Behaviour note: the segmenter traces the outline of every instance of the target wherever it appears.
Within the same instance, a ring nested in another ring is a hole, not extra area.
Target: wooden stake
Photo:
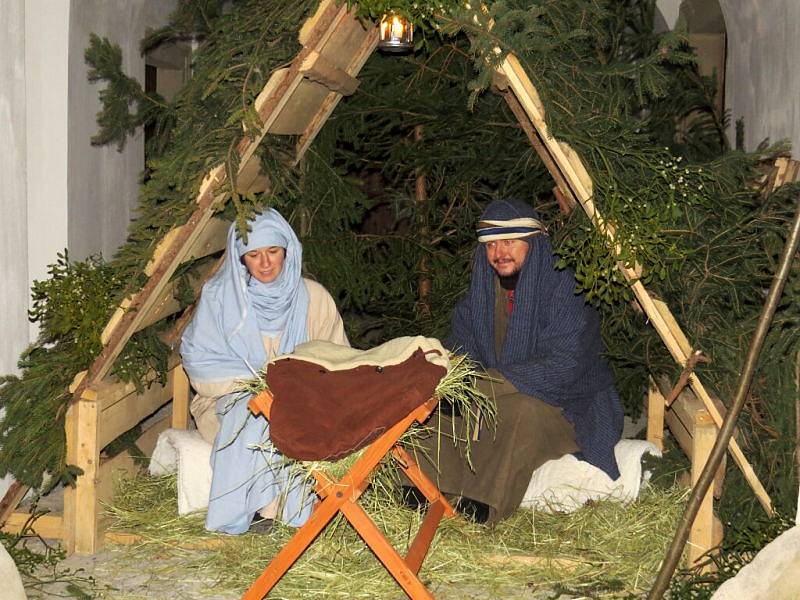
[[[678,380],[665,399],[665,403],[667,407],[671,406],[680,393],[687,384],[692,373],[698,362],[708,362],[707,357],[703,356],[701,351],[697,350],[691,356],[686,363],[685,367],[681,373]]]
[[[653,443],[657,448],[663,452],[664,448],[663,436],[665,412],[665,400],[653,378],[649,377],[648,402],[647,441]]]
[[[416,173],[415,188],[415,196],[419,227],[418,237],[422,247],[427,248],[429,243],[429,234],[426,215],[428,195],[425,175],[421,168],[418,168]],[[418,296],[418,306],[421,313],[428,317],[431,311],[428,297],[433,286],[428,272],[427,257],[423,254],[419,261]],[[424,127],[417,124],[414,128],[414,141],[419,144],[422,140]]]
[[[0,527],[4,526],[18,505],[27,493],[30,487],[24,485],[17,481],[14,481],[9,488],[0,502]]]
[[[691,528],[688,544],[688,553],[689,565],[693,566],[707,553],[712,549],[714,532],[713,497],[713,489],[709,488],[704,497]],[[704,467],[707,462],[716,439],[717,431],[712,420],[696,418],[693,434],[693,453],[691,474],[693,487],[695,486]],[[707,571],[708,566],[702,570]]]
[[[190,387],[188,378],[182,366],[178,364],[173,371],[172,392],[172,417],[171,426],[176,429],[187,429],[189,420]]]

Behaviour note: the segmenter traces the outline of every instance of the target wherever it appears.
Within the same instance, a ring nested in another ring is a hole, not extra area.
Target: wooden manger
[[[103,350],[88,370],[78,375],[70,389],[74,396],[67,417],[67,461],[84,469],[75,488],[67,492],[63,514],[40,517],[35,527],[46,537],[63,538],[68,551],[92,555],[104,540],[100,503],[110,498],[112,474],[133,469],[132,459],[126,455],[104,460],[103,447],[172,401],[172,414],[144,433],[141,449],[149,450],[158,432],[169,424],[180,429],[188,424],[189,385],[177,358],[173,356],[167,385],[154,384],[142,395],[108,374],[132,334],[179,311],[172,276],[181,264],[200,257],[210,257],[224,249],[227,224],[212,217],[225,198],[224,186],[229,176],[223,163],[208,171],[194,200],[196,207],[186,223],[171,230],[157,246],[144,272],[150,277],[143,288],[122,302],[102,334]],[[243,194],[269,191],[270,183],[261,171],[256,149],[266,135],[296,135],[295,162],[299,162],[343,95],[352,94],[358,86],[358,73],[377,45],[377,27],[366,28],[345,5],[339,6],[334,0],[323,0],[298,33],[301,49],[289,65],[275,70],[254,103],[262,125],[260,131],[242,137],[237,147],[240,166],[234,176],[236,189]],[[555,179],[555,196],[564,210],[579,205],[608,240],[609,247],[618,251],[614,224],[605,221],[594,205],[592,180],[577,153],[569,145],[549,135],[544,108],[537,91],[518,59],[510,53],[496,70],[494,90],[503,95],[540,158]],[[666,304],[652,297],[639,279],[640,267],[619,262],[618,267],[630,283],[636,300],[678,364],[685,368],[694,353]],[[723,419],[721,413],[695,373],[686,382],[705,412],[695,411],[687,430],[692,441],[693,464],[699,464]],[[767,513],[772,514],[770,499],[734,438],[729,451]],[[8,531],[18,531],[28,516],[22,513],[8,514],[16,508],[23,491],[16,485],[7,496],[0,518]],[[166,341],[174,347],[191,315],[190,308],[177,320]],[[211,261],[204,272],[194,283],[197,290],[216,267]],[[793,160],[773,180],[799,172]],[[708,539],[709,518],[696,521]]]
[[[438,404],[438,399],[433,397],[421,403],[367,446],[346,474],[337,480],[321,469],[313,469],[311,474],[316,482],[315,490],[320,499],[308,520],[268,564],[265,569],[243,596],[243,600],[258,600],[265,597],[339,512],[350,523],[396,581],[412,600],[433,600],[433,597],[418,575],[441,519],[455,516],[453,508],[437,487],[420,469],[413,457],[399,444],[399,440],[415,422],[424,423]],[[405,556],[401,556],[358,502],[381,462],[390,455],[394,458],[402,471],[428,501],[426,515]],[[273,398],[267,390],[250,399],[249,407],[254,414],[269,419]]]

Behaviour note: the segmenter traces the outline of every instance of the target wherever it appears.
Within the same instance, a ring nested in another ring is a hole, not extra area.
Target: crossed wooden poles
[[[423,423],[438,404],[438,399],[434,397],[421,404],[370,444],[344,476],[337,481],[320,469],[310,471],[316,482],[316,491],[321,500],[315,507],[309,519],[281,550],[243,596],[243,600],[261,600],[271,590],[338,512],[342,513],[389,572],[412,600],[434,600],[432,596],[417,575],[442,518],[454,516],[453,508],[430,479],[422,472],[413,458],[397,442],[414,422]],[[394,457],[401,469],[429,501],[428,510],[420,528],[405,557],[401,556],[364,510],[358,505],[358,500],[369,484],[372,475],[384,457],[390,453]],[[250,399],[249,406],[253,413],[269,419],[272,397],[268,392],[263,392]]]

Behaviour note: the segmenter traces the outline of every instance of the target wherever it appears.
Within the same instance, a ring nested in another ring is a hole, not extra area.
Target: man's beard
[[[515,290],[520,274],[521,269],[518,268],[512,273],[508,275],[503,275],[497,274],[501,287],[506,290]]]

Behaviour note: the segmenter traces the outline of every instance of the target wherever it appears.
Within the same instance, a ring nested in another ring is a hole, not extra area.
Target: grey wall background
[[[109,259],[125,239],[127,225],[137,204],[138,178],[144,166],[144,141],[141,131],[128,140],[123,151],[118,153],[116,146],[95,147],[90,145],[89,139],[97,130],[96,115],[101,108],[97,92],[106,84],[88,84],[87,79],[88,68],[83,57],[91,32],[109,38],[123,48],[123,69],[128,75],[144,82],[145,62],[137,49],[147,30],[165,22],[175,5],[173,1],[140,0],[71,0],[69,19],[69,49],[68,194],[69,217],[68,246],[72,257],[80,258],[99,253]]]
[[[0,370],[5,373],[14,370],[18,354],[28,337],[27,308],[28,273],[27,264],[27,208],[25,56],[25,0],[4,0],[0,16],[0,97],[0,180],[0,269],[3,276],[2,306],[0,317]]]
[[[745,148],[751,150],[767,137],[774,142],[785,138],[792,143],[794,157],[800,157],[800,75],[796,67],[800,62],[800,0],[720,0],[728,33],[728,54],[726,92],[727,107],[731,110],[733,121],[741,117],[745,125]]]
[[[672,29],[682,15],[689,20],[695,31],[715,29],[718,14],[721,10],[727,37],[727,52],[725,94],[725,105],[731,114],[731,127],[728,138],[733,142],[735,134],[733,126],[736,120],[742,118],[745,126],[745,148],[752,151],[767,137],[773,142],[786,138],[791,143],[796,157],[800,157],[800,75],[794,67],[800,58],[800,0],[657,0],[657,6],[666,25]]]
[[[3,286],[0,297],[4,310],[0,310],[0,372],[7,373],[15,370],[18,355],[28,341],[27,306],[28,272],[27,265],[26,105],[25,100],[25,0],[3,0],[0,10],[0,272],[3,277]],[[0,490],[4,493],[9,483],[7,479],[0,481]]]

